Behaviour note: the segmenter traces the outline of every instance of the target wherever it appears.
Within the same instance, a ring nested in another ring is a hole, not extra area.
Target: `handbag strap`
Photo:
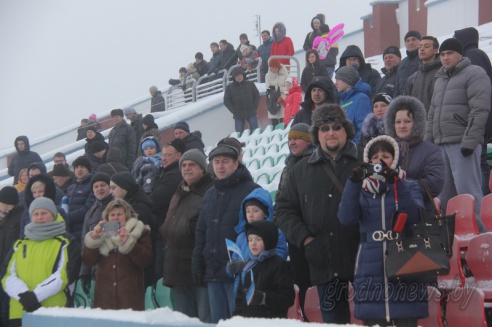
[[[329,177],[341,194],[343,194],[344,188],[343,186],[332,170],[328,168],[326,164],[323,163],[322,166],[323,169]]]
[[[419,179],[419,181],[422,185],[430,202],[432,203],[435,213],[435,215],[437,219],[441,219],[443,217],[437,208],[437,207],[431,194],[427,184],[424,179]]]

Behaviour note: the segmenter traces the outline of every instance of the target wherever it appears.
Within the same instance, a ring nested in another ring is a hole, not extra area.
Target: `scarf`
[[[410,147],[412,147],[422,142],[423,140],[423,136],[416,136],[409,139],[404,140],[400,138],[395,136],[394,138],[397,142],[400,148],[400,160],[399,164],[402,169],[406,170],[408,169],[409,155],[409,151]]]
[[[363,180],[362,185],[362,189],[375,195],[384,193],[388,191],[388,184],[383,176],[378,174],[374,174],[368,177]],[[406,173],[403,169],[399,168],[398,171],[398,177],[401,181],[406,179]]]
[[[52,221],[54,222],[40,223],[29,223],[25,228],[25,234],[27,238],[31,240],[40,242],[49,239],[66,232],[66,227],[64,222],[60,221]]]
[[[243,273],[246,273],[254,268],[258,263],[263,261],[276,255],[277,255],[277,250],[278,249],[274,248],[266,251],[262,251],[259,255],[251,255],[250,259],[243,269]]]
[[[161,168],[162,167],[161,152],[157,153],[153,156],[151,157],[143,156],[143,160],[144,164],[147,163],[153,163],[157,168]]]

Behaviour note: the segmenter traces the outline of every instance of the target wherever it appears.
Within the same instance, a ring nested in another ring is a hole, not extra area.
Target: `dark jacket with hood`
[[[400,63],[398,67],[398,70],[396,74],[396,83],[394,93],[392,94],[393,98],[397,97],[397,96],[405,94],[405,89],[408,78],[419,69],[420,59],[418,55],[418,49],[411,51],[406,51],[407,55]]]
[[[356,254],[359,241],[359,231],[357,226],[343,226],[337,218],[338,208],[342,195],[323,168],[325,166],[333,171],[343,185],[354,169],[360,165],[362,158],[362,150],[349,140],[341,151],[335,167],[328,162],[317,140],[317,147],[311,156],[304,158],[292,167],[276,204],[278,224],[290,243],[303,251],[309,264],[311,284],[316,285],[326,283],[335,278],[346,281],[352,280]],[[309,236],[314,238],[307,246],[303,245],[304,240]]]
[[[28,168],[29,165],[34,162],[41,162],[43,161],[39,155],[39,154],[30,150],[30,146],[29,139],[25,136],[19,136],[15,139],[14,143],[17,153],[12,158],[8,167],[8,174],[14,177],[13,185],[18,184],[18,178],[20,171],[24,168]],[[20,151],[17,146],[17,141],[24,141],[25,145],[24,150]]]
[[[15,241],[19,239],[21,222],[21,218],[25,210],[19,202],[15,207],[10,210],[0,221],[0,263],[4,260],[11,249]]]
[[[440,58],[437,54],[435,60],[431,63],[425,64],[420,62],[418,70],[409,77],[407,81],[404,95],[409,95],[417,98],[423,103],[427,113],[428,112],[434,88],[434,84],[436,80],[435,75],[442,65]]]
[[[143,118],[141,113],[137,113],[134,117],[130,124],[134,130],[135,132],[136,140],[137,144],[141,139],[144,132],[144,128],[142,124],[142,120]],[[152,106],[151,112],[158,111],[165,111],[163,110],[156,110],[152,111],[154,109],[153,104],[150,105]],[[151,103],[160,95],[162,98],[162,95],[159,94],[158,96],[154,97],[152,97]],[[162,106],[164,106],[164,102],[162,102]],[[163,98],[162,101],[164,101]]]
[[[222,50],[222,55],[218,62],[214,72],[216,73],[220,70],[226,69],[227,70],[233,66],[237,64],[238,58],[237,54],[232,44],[228,43],[227,44],[226,48],[223,52]]]
[[[382,93],[386,93],[392,97],[394,98],[394,94],[395,86],[397,78],[397,74],[396,73],[398,69],[398,65],[392,68],[393,69],[388,70],[384,67],[380,70],[382,71],[384,75],[379,81],[376,87],[375,94]]]
[[[161,91],[159,90],[158,90],[156,95],[152,97],[151,102],[151,113],[156,112],[161,112],[165,111],[165,101]]]
[[[326,92],[326,96],[325,103],[335,103],[335,98],[334,83],[330,78],[326,77],[315,77],[308,87],[306,91],[304,100],[301,104],[301,108],[295,116],[293,121],[292,126],[298,123],[305,123],[311,126],[311,117],[313,109],[314,104],[311,97],[311,90],[315,87],[321,88]]]
[[[243,120],[255,115],[256,115],[260,99],[259,91],[254,83],[246,80],[245,71],[240,67],[235,67],[232,72],[232,77],[234,81],[226,87],[224,94],[224,104],[233,115],[233,118]],[[244,80],[240,83],[235,81],[235,77],[241,74],[244,76]]]
[[[194,285],[191,268],[192,256],[195,243],[195,231],[200,211],[200,205],[203,197],[207,190],[212,186],[213,182],[211,175],[207,173],[202,176],[200,180],[190,186],[183,180],[177,188],[170,202],[165,223],[161,226],[159,231],[164,245],[164,254],[163,283],[168,286],[179,285]]]
[[[438,145],[423,141],[426,127],[427,113],[420,101],[410,96],[400,96],[392,101],[388,107],[384,119],[385,128],[386,134],[394,138],[400,143],[403,141],[397,138],[395,127],[395,118],[397,110],[403,107],[412,109],[413,125],[409,141],[408,158],[402,158],[402,162],[409,162],[402,167],[406,173],[407,179],[419,180],[420,179],[424,180],[430,190],[432,197],[438,196],[442,189],[444,184],[444,162],[441,149]],[[429,200],[423,187],[419,183],[423,200],[424,198],[425,209],[428,214],[434,213],[433,203]]]
[[[492,83],[492,67],[491,62],[487,54],[482,50],[478,48],[479,39],[479,35],[477,30],[474,27],[464,28],[464,29],[455,31],[454,37],[462,43],[464,56],[469,58],[472,65],[476,65],[482,67],[486,72]],[[489,114],[485,128],[485,137],[488,139],[485,141],[489,142],[492,137],[492,114]],[[492,98],[491,100],[491,109],[492,107]]]
[[[130,170],[122,164],[122,160],[121,153],[119,149],[115,147],[110,147],[106,154],[106,163],[101,164],[97,169],[97,172],[102,172],[107,173],[110,177],[116,173]]]
[[[327,71],[326,67],[320,64],[318,52],[314,50],[306,52],[306,65],[302,73],[300,86],[305,94],[310,84],[314,77],[321,76],[329,77],[328,71]],[[314,53],[316,57],[316,61],[312,64],[308,62],[308,57],[310,53]]]
[[[209,75],[213,73],[217,69],[215,68],[219,68],[221,57],[222,59],[222,53],[219,48],[215,53],[214,52],[208,64],[209,69],[207,74]]]
[[[31,189],[33,184],[38,181],[42,182],[45,186],[45,189],[43,197],[49,198],[55,202],[59,214],[60,214],[66,223],[68,220],[68,214],[59,205],[55,200],[57,196],[58,190],[51,177],[44,173],[31,177],[29,180],[24,191],[25,210],[23,211],[20,224],[19,238],[23,238],[25,235],[24,230],[25,226],[31,222],[31,218],[29,214],[29,207],[34,199]],[[67,225],[67,232],[68,230],[68,223]]]
[[[204,148],[205,146],[202,140],[202,133],[199,131],[194,131],[185,137],[183,140],[185,144],[185,152],[191,149],[197,149],[204,153]]]
[[[380,81],[381,77],[377,70],[372,68],[370,63],[366,63],[363,55],[361,50],[358,46],[354,45],[349,45],[342,54],[339,61],[339,67],[346,66],[346,59],[350,57],[355,57],[359,58],[360,65],[357,69],[359,73],[359,77],[363,80],[362,81],[370,85],[371,89],[371,93],[370,97],[371,99],[375,96],[376,92],[376,88],[379,81]]]
[[[237,170],[229,177],[221,180],[215,180],[212,188],[210,188],[204,196],[202,201],[200,213],[196,229],[195,246],[193,253],[192,264],[192,274],[204,277],[204,281],[233,282],[233,280],[226,272],[226,264],[229,260],[229,255],[225,243],[225,237],[235,242],[237,235],[234,228],[239,222],[239,212],[242,201],[253,189],[260,187],[258,184],[254,183],[251,174],[243,164],[239,163]]]
[[[123,159],[123,163],[126,167],[131,168],[136,158],[137,150],[137,143],[136,139],[135,132],[131,126],[127,124],[124,118],[122,121],[113,127],[109,134],[109,146],[119,148]]]
[[[67,224],[69,231],[77,240],[81,240],[82,236],[82,230],[86,212],[92,207],[96,200],[91,188],[91,180],[94,173],[91,173],[81,181],[75,180],[73,184],[67,189],[67,196],[69,200],[69,210],[68,214],[69,218]]]
[[[321,32],[320,31],[315,29],[313,23],[314,19],[319,19],[320,21],[320,26],[325,23],[325,17],[323,14],[319,14],[314,17],[313,17],[311,21],[311,25],[312,31],[307,34],[303,45],[303,49],[306,51],[310,50],[313,48],[313,44],[314,40],[317,36],[321,36]]]

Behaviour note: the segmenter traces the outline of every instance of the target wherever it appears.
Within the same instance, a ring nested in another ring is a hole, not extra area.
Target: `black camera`
[[[384,168],[383,164],[382,163],[378,163],[374,164],[364,165],[364,171],[366,176],[370,176],[374,174],[382,175]]]

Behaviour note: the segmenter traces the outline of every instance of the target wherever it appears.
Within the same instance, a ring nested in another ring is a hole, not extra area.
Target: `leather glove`
[[[472,155],[474,151],[473,149],[463,148],[461,148],[461,152],[464,158],[465,157]]]
[[[226,269],[229,274],[234,275],[241,273],[246,263],[246,262],[240,259],[233,259],[227,263]]]
[[[196,286],[204,286],[204,279],[202,274],[193,274],[193,280]]]
[[[351,177],[350,176],[351,181],[355,183],[362,182],[362,181],[366,176],[366,170],[362,167],[357,167],[353,169]]]
[[[41,306],[35,294],[31,291],[26,291],[28,292],[20,293],[19,296],[19,301],[23,307],[25,311],[29,312],[33,312],[40,308]]]
[[[90,275],[83,275],[79,277],[79,281],[82,289],[85,294],[89,295],[91,286],[91,282],[92,280]]]
[[[265,305],[265,293],[261,291],[257,290],[255,290],[253,297],[250,303],[250,305]]]

